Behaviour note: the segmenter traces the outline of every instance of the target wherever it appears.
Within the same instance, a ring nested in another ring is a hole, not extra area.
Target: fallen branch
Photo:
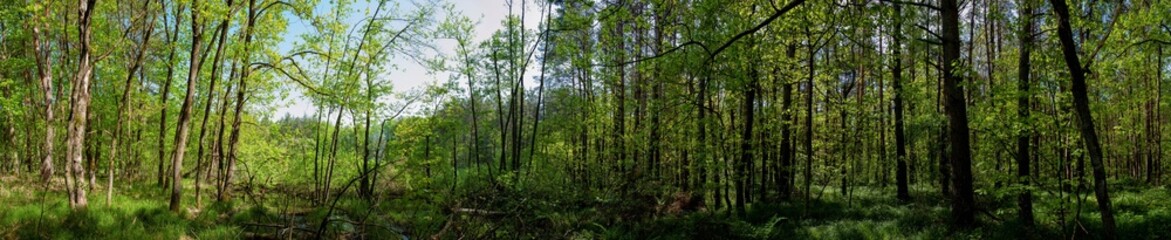
[[[456,213],[461,213],[477,215],[493,216],[500,215],[504,215],[505,213],[503,212],[487,210],[480,209],[462,208],[457,208],[452,211]]]

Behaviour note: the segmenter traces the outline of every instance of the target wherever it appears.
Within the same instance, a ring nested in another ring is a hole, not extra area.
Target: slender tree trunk
[[[1086,80],[1086,73],[1081,64],[1073,37],[1073,33],[1070,21],[1069,8],[1064,0],[1050,0],[1054,10],[1058,16],[1058,34],[1064,59],[1072,77],[1071,91],[1075,110],[1078,120],[1078,128],[1091,161],[1092,173],[1094,178],[1095,192],[1104,230],[1104,238],[1113,239],[1115,235],[1115,222],[1110,201],[1102,150],[1096,133],[1092,115],[1090,111]]]
[[[232,125],[232,130],[229,139],[229,151],[227,155],[227,165],[224,171],[221,184],[221,190],[216,198],[220,201],[228,201],[231,197],[231,181],[234,175],[237,158],[238,144],[240,136],[240,126],[242,122],[243,107],[245,103],[247,91],[247,81],[251,72],[251,67],[249,67],[251,60],[251,42],[253,38],[252,34],[256,23],[258,9],[255,8],[255,0],[249,0],[247,8],[247,20],[243,30],[244,37],[243,44],[243,55],[240,68],[241,68],[238,83],[239,86],[236,97],[236,104],[234,112],[234,119]]]
[[[223,177],[224,170],[226,165],[225,160],[227,156],[225,142],[225,133],[229,131],[226,119],[230,105],[234,96],[233,88],[237,84],[230,84],[225,82],[226,87],[220,106],[217,128],[215,134],[215,139],[213,142],[212,156],[208,164],[216,164],[213,166],[209,165],[206,171],[207,178],[217,178],[213,182],[217,189],[216,196],[219,201],[219,194],[222,190],[220,183]],[[230,68],[230,72],[227,81],[238,78],[239,66],[239,62],[234,62]]]
[[[332,108],[327,108],[323,115],[322,108],[318,108],[318,115],[315,119],[315,151],[313,162],[314,169],[313,170],[313,193],[311,198],[313,202],[320,204],[320,194],[322,191],[323,176],[324,170],[320,159],[325,156],[322,152],[326,150],[327,145],[323,142],[327,140],[328,134],[328,129],[323,129],[321,122],[328,121],[327,117],[332,113]]]
[[[139,71],[142,62],[150,46],[149,44],[154,28],[154,20],[156,15],[150,13],[150,3],[153,1],[144,1],[142,10],[144,14],[150,15],[145,28],[141,30],[143,40],[139,45],[135,53],[135,57],[128,70],[123,92],[118,107],[113,136],[111,141],[110,156],[107,168],[107,179],[106,206],[110,206],[112,199],[114,172],[115,162],[118,157],[119,142],[122,137],[123,116],[127,107],[130,103],[130,96],[135,74]]]
[[[372,113],[371,109],[367,108],[364,114],[364,122],[362,140],[362,155],[361,172],[368,172],[371,167],[370,164],[370,152],[369,145],[370,133],[371,117]],[[366,174],[362,174],[360,177],[358,192],[361,197],[368,199],[372,199],[373,185],[371,178]],[[371,78],[367,77],[367,89],[366,102],[373,102],[374,98],[373,93],[373,87],[369,80]]]
[[[494,72],[497,111],[497,121],[500,133],[500,155],[498,159],[498,170],[504,171],[506,167],[506,162],[507,138],[506,124],[504,116],[500,116],[504,113],[503,106],[503,101],[501,89],[501,74],[499,68],[498,52],[495,49],[491,57],[492,65]]]
[[[807,76],[805,86],[805,102],[806,108],[803,146],[806,157],[804,173],[804,191],[806,206],[807,209],[812,196],[811,187],[813,181],[812,166],[814,160],[813,143],[813,119],[814,107],[813,109],[814,81],[816,72],[815,63],[815,55],[817,52],[816,42],[810,44],[807,56]],[[806,25],[805,30],[807,37],[812,38],[812,34]]]
[[[336,118],[335,119],[333,135],[331,139],[330,154],[326,165],[324,183],[322,187],[322,192],[320,195],[323,199],[319,202],[327,202],[331,191],[333,171],[336,163],[336,157],[338,149],[339,135],[341,130],[340,125],[342,117],[344,114],[344,109],[339,104]]]
[[[951,169],[947,154],[948,150],[948,140],[947,130],[948,126],[945,124],[940,124],[938,131],[935,153],[936,161],[938,168],[939,183],[942,197],[951,198]],[[944,93],[943,86],[943,76],[942,71],[937,71],[936,80],[936,106],[935,113],[943,113],[942,107],[944,104],[943,97]],[[929,64],[924,64],[925,72],[930,76],[930,72],[927,68]]]
[[[159,159],[157,171],[158,183],[159,187],[164,188],[168,187],[164,168],[167,158],[165,141],[167,130],[167,113],[169,106],[167,102],[174,76],[175,64],[174,60],[179,36],[178,32],[183,19],[180,15],[183,10],[183,5],[177,5],[174,9],[175,22],[171,31],[167,32],[169,40],[168,44],[170,49],[168,54],[167,61],[166,80],[162,87],[161,102],[162,103],[160,116],[159,135],[157,143],[157,155]]]
[[[216,91],[217,80],[221,77],[220,68],[222,64],[223,50],[226,40],[229,22],[234,13],[233,0],[226,1],[228,8],[232,9],[219,24],[214,34],[219,35],[213,37],[213,41],[218,40],[213,58],[211,69],[210,83],[204,105],[203,116],[200,125],[200,132],[197,140],[198,144],[197,155],[197,162],[195,170],[195,197],[196,207],[201,206],[202,202],[201,192],[202,188],[202,178],[200,173],[204,165],[203,157],[206,129]]]
[[[55,101],[53,93],[53,86],[52,63],[50,60],[52,50],[50,49],[48,39],[49,35],[41,30],[42,27],[48,30],[48,24],[43,22],[43,18],[50,17],[49,7],[42,7],[43,11],[41,15],[37,15],[33,17],[32,31],[33,45],[39,80],[41,90],[44,95],[43,107],[45,116],[45,136],[42,147],[43,155],[40,172],[42,182],[47,184],[54,174],[54,167],[53,158],[55,135],[55,130],[53,126],[54,116],[53,105]]]
[[[894,46],[892,46],[893,56],[892,78],[894,94],[894,121],[896,149],[896,177],[897,199],[904,202],[911,200],[908,184],[908,176],[906,140],[904,122],[904,102],[903,98],[904,94],[902,86],[902,57],[901,53],[902,25],[902,13],[900,5],[896,4],[894,6],[896,22],[893,32]]]
[[[546,68],[549,56],[549,45],[551,34],[549,31],[550,25],[545,23],[545,33],[542,34],[543,42],[541,62],[541,70],[538,82],[537,104],[535,107],[532,131],[530,137],[529,166],[530,170],[533,166],[532,163],[537,146],[538,130],[544,100],[543,96],[546,73]],[[545,22],[551,22],[552,16],[551,12],[553,7],[547,5],[545,14],[546,16]]]
[[[793,83],[789,82],[785,79],[782,88],[782,107],[781,122],[780,126],[781,130],[781,140],[779,153],[781,160],[777,181],[778,190],[781,199],[786,200],[790,198],[793,191],[794,166],[793,141],[793,135],[792,126],[795,121],[792,104]],[[795,49],[790,48],[788,57],[792,58],[795,53]]]
[[[748,170],[747,165],[754,159],[752,142],[754,115],[754,105],[757,89],[756,69],[750,66],[750,76],[752,82],[747,87],[742,107],[744,128],[741,137],[740,159],[735,165],[737,173],[735,177],[735,185],[737,193],[736,206],[737,213],[741,216],[746,216],[745,204],[747,198],[749,197],[747,192],[751,187],[746,185],[751,182],[745,175]]]
[[[178,125],[175,140],[175,147],[172,157],[172,188],[169,207],[171,211],[176,212],[180,210],[182,187],[182,164],[185,154],[188,137],[191,114],[193,106],[195,92],[202,63],[202,59],[200,56],[203,40],[203,23],[200,14],[202,10],[198,4],[200,2],[196,1],[192,3],[191,14],[192,45],[190,51],[189,69],[186,94],[178,118]]]
[[[1152,184],[1158,185],[1162,183],[1162,177],[1163,173],[1162,160],[1163,153],[1162,148],[1162,130],[1163,120],[1161,111],[1162,97],[1163,68],[1164,64],[1163,57],[1163,46],[1158,46],[1156,56],[1156,78],[1155,85],[1156,96],[1154,106],[1154,114],[1155,128],[1153,144],[1154,144],[1154,156],[1153,164],[1150,168],[1153,172],[1151,177],[1153,180]]]
[[[476,95],[475,83],[473,75],[470,69],[464,69],[461,71],[467,79],[467,83],[469,98],[468,102],[471,118],[471,123],[470,123],[472,130],[470,155],[471,164],[481,164],[479,149],[480,150],[479,144],[478,110],[477,112],[478,99]],[[468,39],[459,39],[459,50],[463,57],[464,63],[466,68],[473,66],[472,60],[468,55],[469,50],[466,46]],[[491,169],[490,165],[487,169]]]
[[[510,51],[517,55],[513,56],[513,74],[512,76],[515,80],[512,92],[510,95],[514,104],[510,104],[510,112],[510,116],[514,116],[511,122],[512,138],[513,143],[511,152],[512,156],[512,171],[519,174],[521,160],[520,160],[522,149],[524,110],[525,99],[524,76],[523,76],[528,65],[530,55],[525,53],[526,36],[525,31],[525,19],[527,11],[527,1],[521,1],[521,8],[519,27],[519,43],[513,44],[516,50]],[[515,62],[520,59],[522,62],[518,67]]]
[[[1024,21],[1020,35],[1020,54],[1018,62],[1018,91],[1017,108],[1018,121],[1026,126],[1022,134],[1017,135],[1017,145],[1016,160],[1018,181],[1025,189],[1018,195],[1019,217],[1022,224],[1027,227],[1032,227],[1034,223],[1032,204],[1032,193],[1028,188],[1030,184],[1030,164],[1031,158],[1030,141],[1033,136],[1030,120],[1030,84],[1031,64],[1030,59],[1033,41],[1034,24],[1033,19],[1033,7],[1026,1],[1020,14]]]

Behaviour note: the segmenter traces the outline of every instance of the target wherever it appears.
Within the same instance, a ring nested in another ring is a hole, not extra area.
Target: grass
[[[0,238],[9,239],[205,239],[226,239],[239,238],[242,231],[239,227],[221,224],[215,217],[223,208],[215,206],[206,207],[197,217],[184,213],[176,213],[168,210],[168,204],[162,190],[153,185],[136,186],[115,191],[112,203],[107,207],[102,190],[90,196],[90,205],[84,210],[73,210],[69,208],[63,192],[55,191],[31,191],[24,186],[38,186],[32,183],[5,181],[3,191],[9,194],[0,194],[0,202],[7,203],[0,207]],[[185,201],[190,203],[195,199],[188,197]]]
[[[100,191],[91,197],[90,208],[79,211],[68,209],[63,191],[40,191],[34,182],[8,178],[0,180],[0,232],[0,239],[235,239],[283,235],[281,227],[291,223],[304,231],[316,230],[322,220],[329,218],[328,235],[340,237],[364,237],[374,239],[427,238],[443,230],[442,239],[468,238],[473,239],[1034,239],[1063,238],[1092,239],[1100,237],[1101,225],[1092,195],[1085,194],[1079,209],[1076,198],[1053,191],[1037,191],[1035,207],[1038,227],[1025,230],[1016,219],[1015,194],[986,194],[976,197],[981,203],[980,226],[972,229],[952,229],[948,227],[948,203],[930,186],[912,187],[913,201],[906,203],[895,202],[892,188],[856,187],[848,197],[831,188],[808,203],[800,200],[750,205],[743,217],[722,209],[673,216],[655,211],[664,201],[655,190],[641,189],[628,191],[602,190],[585,191],[558,184],[532,184],[493,187],[483,183],[471,183],[455,191],[420,187],[379,197],[378,202],[343,197],[331,216],[326,216],[326,208],[312,206],[304,201],[277,193],[269,193],[264,199],[208,204],[202,208],[175,213],[167,209],[166,192],[152,184],[124,187],[115,192],[112,206],[107,207]],[[1118,225],[1118,239],[1168,239],[1167,227],[1171,224],[1171,191],[1161,187],[1120,187],[1112,194]],[[454,214],[453,207],[500,211],[495,215]],[[194,200],[191,194],[185,194],[184,205],[191,206]],[[303,238],[313,236],[306,233],[292,237]]]

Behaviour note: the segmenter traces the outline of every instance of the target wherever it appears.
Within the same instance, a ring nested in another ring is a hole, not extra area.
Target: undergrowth
[[[1085,239],[1100,238],[1101,226],[1094,197],[1090,194],[1074,195],[1057,191],[1039,191],[1035,193],[1036,228],[1026,228],[1016,219],[1015,194],[981,195],[980,226],[972,229],[949,229],[947,201],[930,186],[913,186],[914,201],[896,202],[890,188],[857,187],[846,195],[830,189],[807,202],[800,196],[784,201],[760,201],[774,203],[749,205],[743,216],[710,203],[703,209],[682,213],[665,213],[661,208],[670,202],[670,190],[614,187],[581,188],[570,183],[524,181],[507,174],[485,182],[472,171],[459,178],[438,177],[424,186],[406,186],[403,191],[382,193],[371,201],[349,196],[341,198],[330,215],[328,206],[316,205],[288,196],[270,193],[263,199],[248,199],[243,193],[237,200],[220,203],[207,199],[201,208],[190,207],[178,213],[168,211],[165,192],[153,185],[133,186],[117,190],[109,207],[101,197],[91,197],[90,207],[84,210],[70,210],[62,192],[33,190],[37,185],[7,180],[0,192],[0,239],[236,239],[273,237],[312,238],[323,222],[327,236],[343,238],[390,239],[581,239],[1046,239],[1055,237]],[[1131,188],[1121,186],[1113,194],[1120,239],[1168,239],[1167,227],[1171,224],[1171,192],[1162,187]],[[195,201],[189,195],[184,200],[189,207]],[[461,182],[457,188],[450,187],[454,179]]]

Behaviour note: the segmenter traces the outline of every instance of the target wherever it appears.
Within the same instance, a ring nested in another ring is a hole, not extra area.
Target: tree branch
[[[333,94],[321,91],[311,85],[307,83],[303,80],[296,77],[286,71],[282,68],[273,65],[273,64],[262,62],[255,62],[250,64],[254,71],[258,71],[262,69],[270,69],[275,70],[302,86],[310,90],[311,92],[325,96],[332,97]]]
[[[926,43],[933,45],[942,45],[942,43],[938,41],[927,39],[919,38],[915,40]]]
[[[738,34],[732,37],[714,51],[709,54],[709,60],[714,58],[721,52],[741,38],[754,33],[758,31],[777,19],[797,6],[805,2],[805,0],[795,0],[775,11],[770,17],[754,27]]]
[[[908,1],[890,0],[881,0],[881,2],[894,3],[892,4],[908,5],[922,7],[928,8],[932,10],[939,11],[942,9],[937,6],[936,6],[924,3]]]
[[[915,27],[920,29],[924,31],[937,39],[943,39],[941,36],[936,33],[932,31],[928,28],[927,27],[920,24],[914,24]]]
[[[713,51],[704,44],[698,41],[692,40],[676,46],[663,52],[648,57],[612,64],[598,64],[593,66],[615,67],[652,60],[666,56],[688,46],[695,45],[701,47],[708,56],[708,61],[712,60],[720,53],[729,47],[741,38],[754,33],[760,30],[786,13],[805,2],[805,0],[795,0],[777,10],[767,19],[753,27],[738,34],[726,41]]]
[[[696,45],[703,49],[705,53],[712,53],[707,46],[700,42],[692,40],[694,41],[689,41],[674,47],[665,51],[652,56],[637,59],[629,61],[621,62],[613,64],[595,64],[591,66],[611,67],[615,67],[647,61],[653,60],[659,58],[664,57],[677,51],[685,47],[692,45]]]

